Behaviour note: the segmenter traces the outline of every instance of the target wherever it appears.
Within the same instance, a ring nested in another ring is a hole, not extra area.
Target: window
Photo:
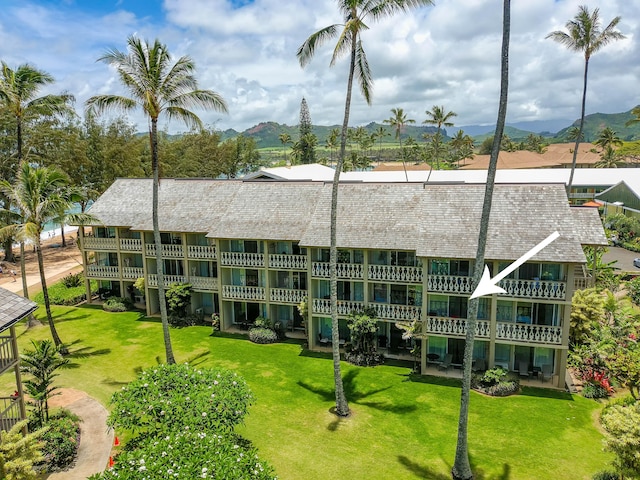
[[[503,322],[514,322],[513,309],[514,305],[513,302],[501,300],[497,300],[497,305],[496,320]]]
[[[438,355],[438,358],[443,359],[446,355],[447,339],[443,337],[430,336],[428,339],[428,354],[433,354]]]
[[[431,295],[429,298],[429,303],[428,314],[432,316],[448,316],[448,297],[441,295]]]
[[[449,275],[449,260],[431,260],[431,266],[430,273],[436,275]]]
[[[388,285],[386,284],[375,283],[373,286],[373,297],[372,301],[377,302],[388,303]]]
[[[391,299],[390,303],[394,304],[407,305],[407,288],[405,285],[401,285],[391,284]]]
[[[404,266],[416,266],[416,258],[414,252],[399,251],[391,251],[391,265]]]

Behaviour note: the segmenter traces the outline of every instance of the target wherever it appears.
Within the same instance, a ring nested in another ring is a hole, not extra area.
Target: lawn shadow
[[[461,386],[461,379],[447,377],[443,377],[430,375],[424,375],[412,373],[398,375],[405,377],[406,382],[422,383],[441,386],[460,388]]]
[[[310,358],[327,359],[332,359],[332,353],[330,352],[326,352],[314,351],[302,348],[298,356]]]
[[[343,377],[343,386],[346,397],[349,403],[360,405],[382,411],[386,411],[391,413],[404,414],[417,410],[417,405],[408,403],[403,405],[395,405],[384,402],[376,402],[366,401],[367,398],[392,388],[391,386],[365,391],[359,391],[354,383],[359,371],[354,369],[347,372]],[[314,393],[327,402],[335,400],[335,389],[314,386],[298,380],[297,384],[303,388]],[[327,427],[333,431],[339,423],[334,422]]]
[[[186,359],[185,358],[184,363],[187,363],[192,366],[196,366],[201,364],[205,362],[204,357],[206,357],[210,355],[210,351],[208,350],[203,350],[199,352],[196,352],[192,355]]]
[[[399,455],[397,458],[399,463],[415,476],[429,480],[451,480],[451,474],[445,474],[435,471],[429,467],[421,464],[403,455]],[[501,473],[496,476],[496,475],[487,476],[483,470],[477,467],[477,466],[470,455],[470,464],[474,480],[509,480],[511,477],[511,468],[509,464],[503,464],[503,469]],[[448,470],[451,471],[452,466],[447,462],[442,459],[447,466]]]
[[[92,347],[88,346],[84,346],[74,350],[69,348],[69,353],[64,357],[69,359],[71,361],[63,367],[66,368],[80,368],[81,364],[72,361],[75,359],[81,359],[90,358],[96,356],[107,355],[111,353],[111,349],[107,348],[92,350]],[[81,341],[80,340],[76,340],[65,346],[69,347]]]
[[[560,400],[567,401],[574,401],[573,395],[565,391],[547,388],[524,386],[521,387],[520,395],[527,396],[532,396],[542,398],[547,398]]]

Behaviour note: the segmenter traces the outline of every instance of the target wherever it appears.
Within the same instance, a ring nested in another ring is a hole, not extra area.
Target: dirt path
[[[98,401],[88,396],[86,392],[73,389],[60,388],[59,395],[53,396],[49,403],[50,407],[64,407],[81,418],[81,436],[76,461],[74,467],[66,471],[50,474],[46,480],[84,480],[93,474],[101,472],[108,466],[109,458],[114,439],[113,431],[107,428],[106,421],[108,412]]]

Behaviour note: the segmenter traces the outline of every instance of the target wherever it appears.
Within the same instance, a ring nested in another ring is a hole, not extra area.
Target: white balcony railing
[[[122,277],[125,279],[136,279],[144,276],[144,271],[142,267],[123,267],[122,270]]]
[[[422,267],[402,266],[376,265],[369,265],[368,270],[368,276],[369,280],[380,281],[400,282],[405,283],[421,283],[423,278]]]
[[[506,295],[518,297],[561,300],[565,299],[566,293],[566,283],[562,282],[543,280],[527,280],[505,279],[497,284],[506,291]]]
[[[451,336],[466,336],[467,320],[461,318],[439,317],[430,316],[427,318],[426,327],[427,333]],[[490,325],[488,320],[477,320],[476,327],[476,336],[480,338],[489,338],[490,334]]]
[[[212,291],[217,290],[217,279],[218,278],[214,277],[190,276],[188,280],[191,284],[195,290],[201,290]]]
[[[496,326],[496,339],[518,341],[528,343],[534,343],[562,345],[562,326],[550,326],[526,324],[498,322]]]
[[[254,301],[265,301],[265,287],[249,286],[223,285],[222,288],[222,296],[226,299],[236,299]]]
[[[307,256],[303,255],[277,254],[269,254],[269,267],[273,269],[290,270],[307,270]]]
[[[337,266],[337,277],[343,279],[363,279],[363,265],[359,264],[339,263]],[[312,267],[312,277],[329,278],[330,276],[330,272],[329,263],[323,262],[313,262]]]
[[[271,288],[269,298],[270,296],[270,301],[275,302],[291,304],[300,304],[304,299],[307,295],[307,290],[291,289]]]
[[[116,251],[118,245],[117,240],[114,238],[84,237],[82,242],[84,249],[93,250],[109,250]]]
[[[183,245],[179,244],[161,244],[161,251],[162,257],[169,258],[184,258],[184,249]],[[156,253],[156,247],[154,243],[146,243],[145,246],[145,252],[147,256],[155,257]]]
[[[432,292],[453,293],[457,293],[468,294],[472,293],[472,277],[463,276],[443,275],[432,274],[427,276],[427,289]]]
[[[185,276],[175,275],[163,275],[165,288],[172,284],[177,283],[187,283],[187,279]],[[157,274],[147,274],[148,282],[149,286],[153,287],[157,287],[158,284],[157,279]]]
[[[379,318],[395,320],[401,320],[410,321],[415,319],[420,320],[421,316],[421,308],[414,306],[390,304],[369,304],[374,307]]]
[[[16,360],[17,360],[14,355],[12,344],[12,337],[8,336],[2,336],[0,339],[0,373],[4,371],[4,369],[15,364]]]
[[[8,431],[17,423],[22,420],[19,400],[15,397],[0,397],[0,430]]]
[[[142,243],[141,239],[129,238],[120,238],[120,249],[124,251],[142,252]]]
[[[338,300],[337,305],[338,315],[342,315],[344,316],[348,315],[354,311],[360,311],[364,309],[364,302]],[[313,299],[312,304],[312,312],[318,314],[331,315],[331,306],[330,299]]]
[[[187,247],[188,257],[195,259],[217,259],[216,248],[214,245],[203,245],[205,246],[197,245],[188,245]]]
[[[225,266],[250,267],[265,267],[265,255],[258,253],[234,252],[221,252],[221,264]]]
[[[119,266],[106,266],[93,264],[89,264],[86,271],[89,278],[119,278]]]

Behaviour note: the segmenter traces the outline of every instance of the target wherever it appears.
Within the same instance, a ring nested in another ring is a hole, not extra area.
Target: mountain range
[[[588,142],[594,141],[598,138],[599,132],[607,126],[615,131],[622,140],[627,141],[640,140],[640,122],[626,127],[625,123],[634,118],[630,111],[612,114],[595,113],[585,116],[584,130],[584,140]],[[568,141],[567,136],[568,131],[571,127],[579,125],[579,119],[572,122],[568,120],[534,121],[526,122],[508,123],[504,131],[513,141],[521,141],[531,134],[542,135],[548,143],[560,143]],[[241,134],[255,139],[258,148],[270,148],[281,147],[280,134],[288,133],[295,142],[299,135],[299,126],[291,126],[268,121],[260,123],[242,132],[231,129],[221,132],[222,140],[235,137]],[[475,142],[479,143],[487,137],[493,135],[494,125],[469,125],[442,130],[448,136],[454,136],[459,129],[473,138]],[[420,141],[423,134],[436,133],[436,126],[406,125],[401,135],[403,139],[410,137]],[[314,125],[313,132],[318,139],[318,144],[323,145],[333,129],[340,129],[340,125],[322,126]],[[388,125],[372,122],[363,127],[369,133],[373,133],[382,127],[388,131],[389,135],[384,141],[392,141],[395,134],[392,127]]]

